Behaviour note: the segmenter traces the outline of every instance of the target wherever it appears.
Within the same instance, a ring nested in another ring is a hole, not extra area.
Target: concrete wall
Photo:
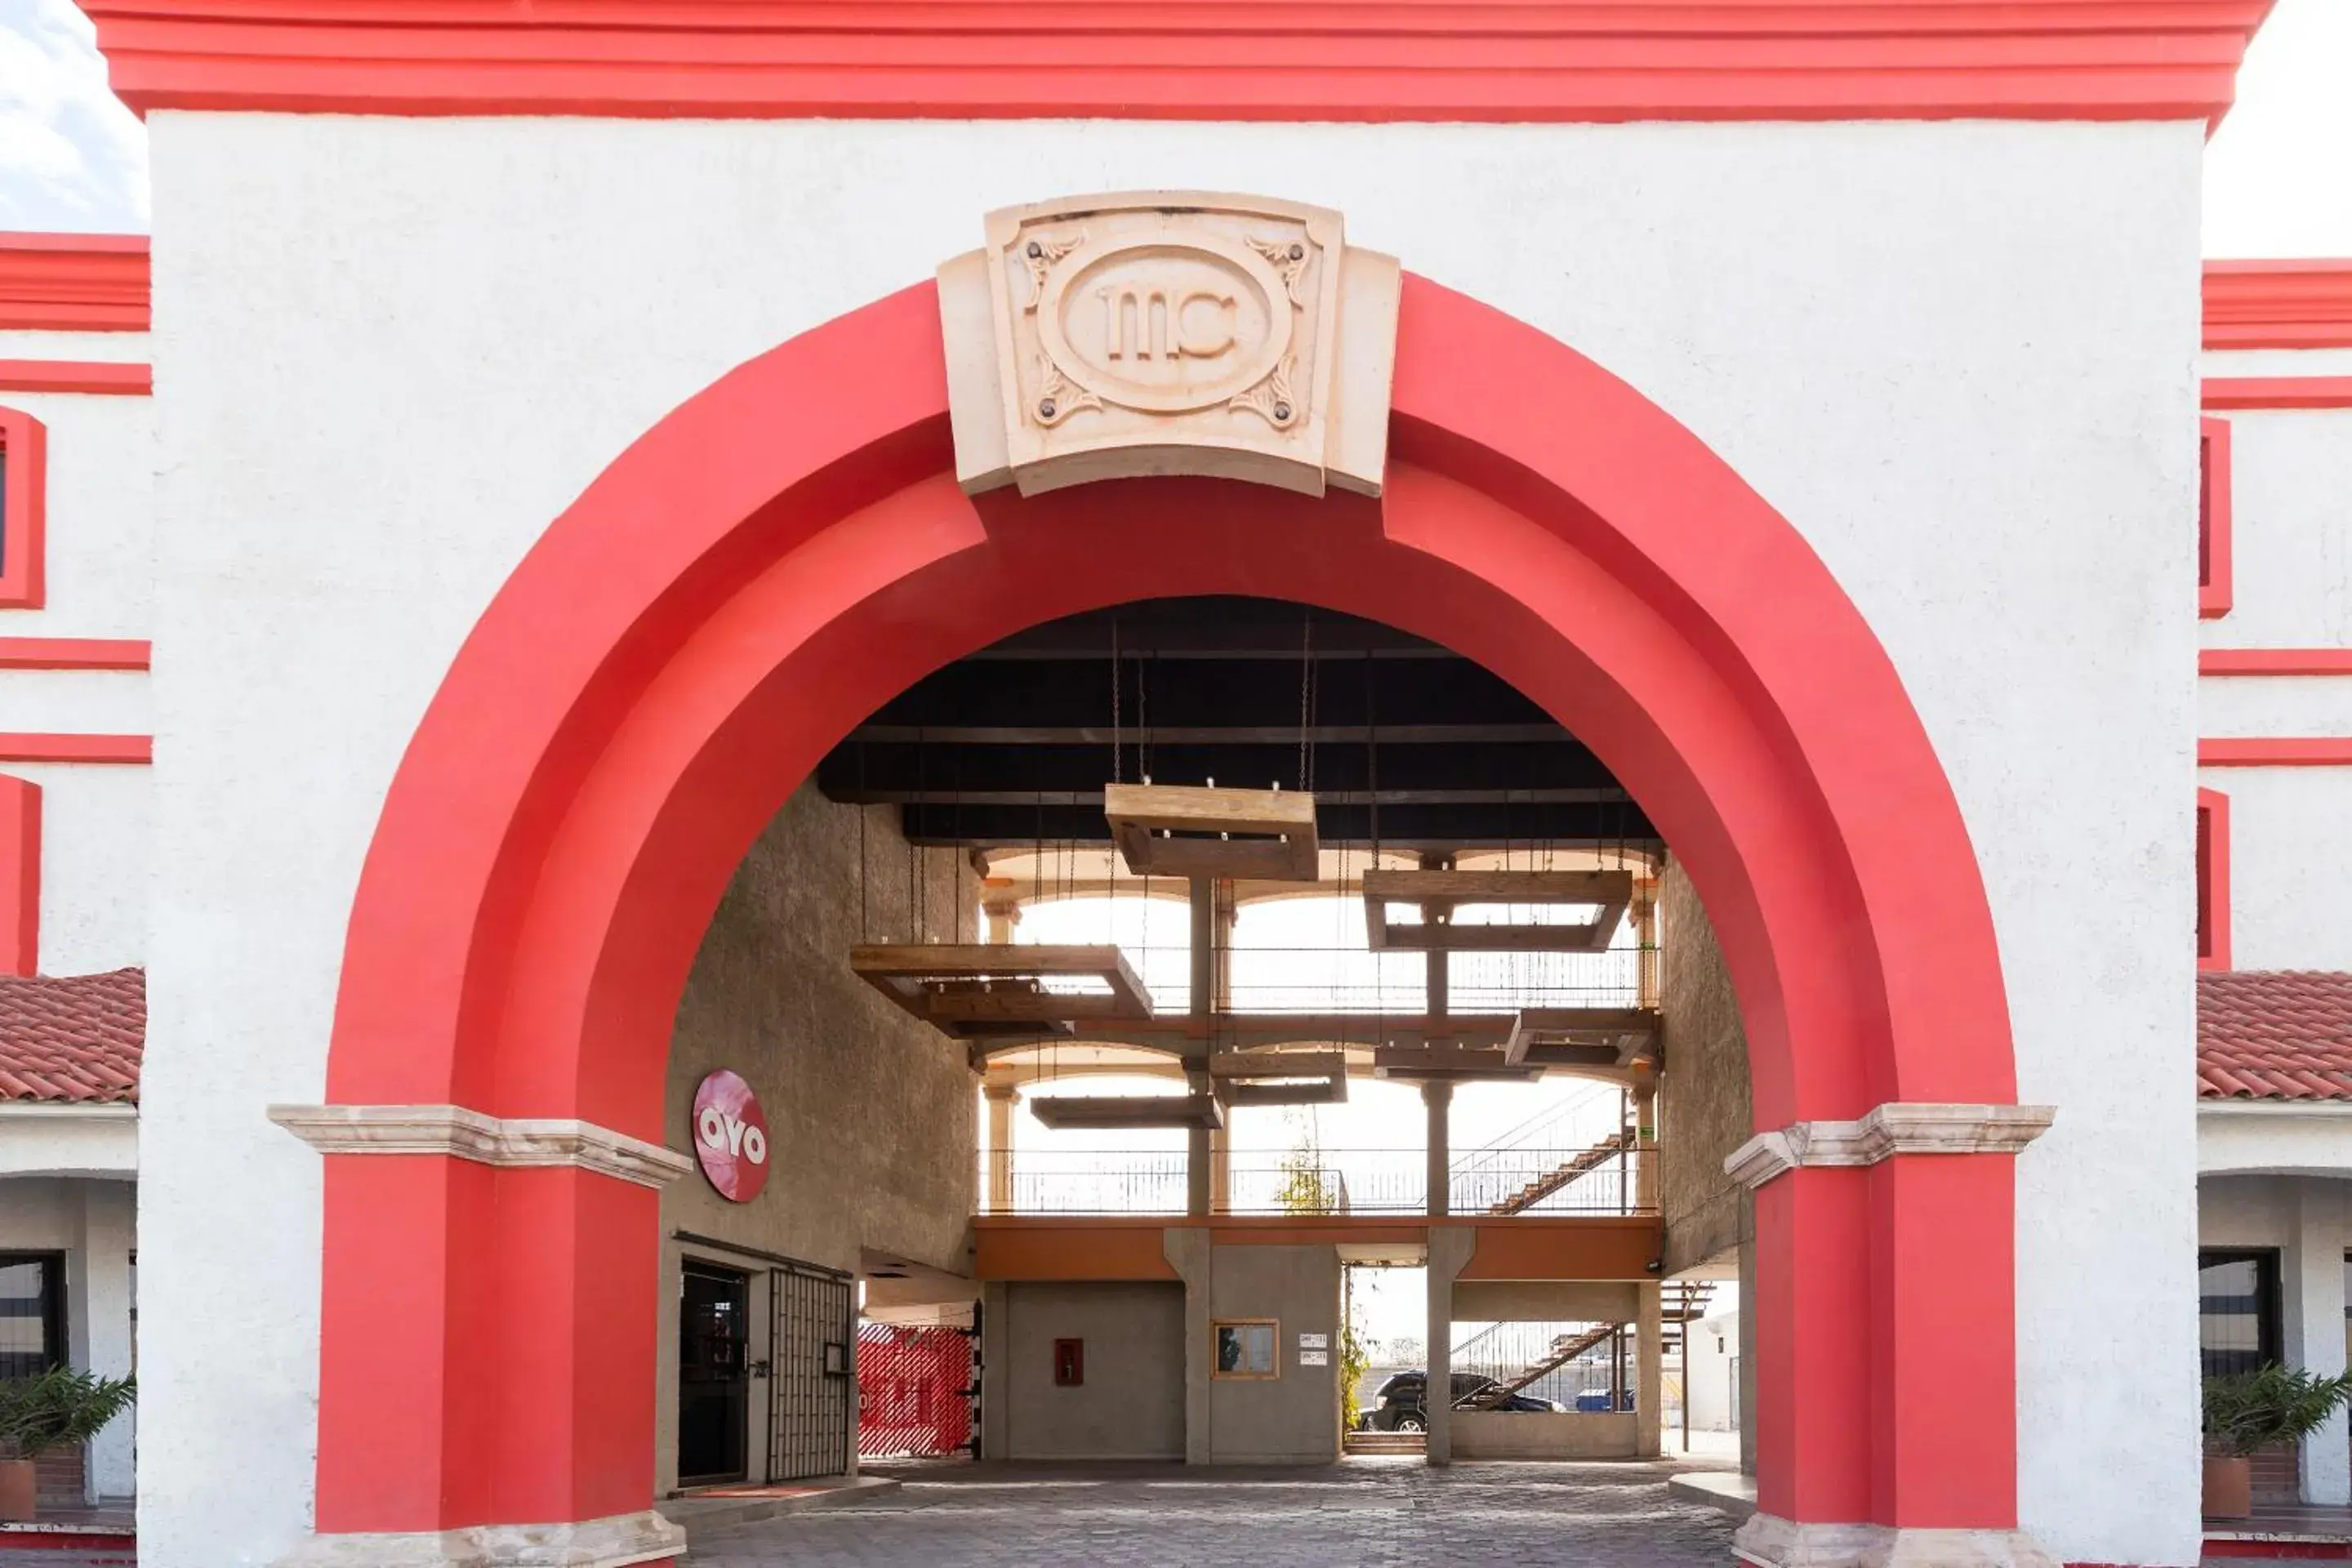
[[[1205,1374],[1212,1323],[1220,1319],[1276,1319],[1277,1376],[1271,1380],[1208,1377],[1209,1458],[1217,1463],[1321,1463],[1338,1458],[1340,1446],[1339,1371],[1341,1268],[1335,1247],[1247,1245],[1213,1247],[1206,1308],[1194,1323]],[[1326,1359],[1322,1366],[1301,1365],[1301,1335],[1320,1335]]]
[[[1468,1460],[1628,1458],[1638,1454],[1637,1415],[1631,1413],[1482,1412],[1457,1410],[1452,1413],[1454,1458]]]
[[[1685,872],[1670,859],[1661,879],[1659,994],[1664,1066],[1660,1078],[1658,1194],[1665,1232],[1664,1273],[1676,1274],[1719,1256],[1752,1234],[1752,1214],[1746,1192],[1724,1173],[1723,1159],[1755,1132],[1745,1033],[1729,974],[1711,925]]]
[[[66,1254],[64,1277],[67,1354],[72,1366],[110,1376],[127,1375],[134,1367],[132,1260],[137,1249],[134,1185],[121,1180],[11,1178],[0,1182],[0,1251],[53,1251]],[[85,1475],[88,1499],[130,1497],[134,1491],[133,1448],[136,1411],[117,1417],[89,1446]]]
[[[988,1457],[1016,1459],[1182,1459],[1185,1450],[1185,1293],[1179,1284],[1135,1283],[1016,1283],[992,1289],[985,1326],[991,1342],[982,1409],[992,1428]],[[1066,1337],[1084,1341],[1083,1385],[1059,1388],[1053,1383],[1053,1342]]]
[[[680,1258],[688,1253],[753,1273],[752,1357],[766,1357],[767,1303],[758,1260],[674,1240],[678,1229],[856,1273],[866,1248],[967,1275],[975,1169],[973,1081],[961,1046],[907,1015],[851,973],[845,960],[863,931],[877,940],[969,940],[977,907],[977,883],[959,855],[933,850],[916,864],[920,885],[909,891],[908,853],[889,807],[858,808],[831,805],[808,784],[790,799],[740,866],[705,937],[680,1005],[669,1059],[666,1110],[670,1147],[692,1150],[692,1099],[703,1076],[720,1068],[740,1072],[757,1093],[770,1126],[768,1184],[750,1205],[725,1200],[697,1172],[662,1192],[664,1265],[657,1375],[656,1488],[676,1485],[677,1322]],[[754,1384],[751,1460],[754,1477],[763,1474],[766,1387]]]
[[[230,1568],[270,1560],[307,1528],[317,1371],[320,1160],[262,1118],[267,1103],[318,1101],[351,892],[392,771],[457,646],[533,539],[626,442],[733,363],[931,270],[978,241],[983,210],[1062,192],[1162,186],[1269,190],[1344,209],[1350,236],[1588,353],[1688,424],[1801,530],[1885,642],[1949,773],[1983,866],[2007,973],[2023,1099],[2061,1105],[2059,1125],[2018,1163],[2021,1511],[2063,1560],[2163,1563],[2195,1549],[2190,1002],[2181,948],[2190,920],[2191,620],[2200,124],[1990,122],[1493,126],[414,119],[152,114],[159,427],[154,547],[159,673],[142,1229],[152,1297],[141,1554],[150,1568]]]
[[[1685,1381],[1685,1395],[1692,1431],[1728,1432],[1738,1428],[1740,1406],[1738,1375],[1741,1341],[1738,1312],[1705,1319],[1684,1328],[1688,1340],[1686,1363],[1672,1363]]]

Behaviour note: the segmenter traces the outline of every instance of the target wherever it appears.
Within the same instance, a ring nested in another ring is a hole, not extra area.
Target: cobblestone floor
[[[1716,1568],[1730,1563],[1731,1522],[1717,1510],[1669,1499],[1663,1465],[1477,1464],[1435,1472],[1415,1460],[1363,1460],[1307,1471],[1122,1467],[1035,1468],[994,1466],[903,1470],[904,1488],[873,1500],[696,1532],[689,1568],[917,1564],[923,1568],[1245,1564],[1252,1568],[1317,1568],[1343,1564],[1554,1564],[1590,1568]]]

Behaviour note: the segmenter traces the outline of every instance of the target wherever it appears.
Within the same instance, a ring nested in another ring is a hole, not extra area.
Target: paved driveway
[[[1475,1464],[1432,1471],[1417,1460],[1361,1459],[1310,1470],[1115,1467],[1041,1468],[992,1465],[903,1470],[904,1488],[870,1500],[694,1533],[689,1568],[909,1564],[921,1568],[1234,1564],[1257,1568],[1327,1568],[1341,1564],[1557,1564],[1604,1568],[1726,1568],[1732,1523],[1716,1510],[1668,1499],[1664,1466],[1617,1464]]]

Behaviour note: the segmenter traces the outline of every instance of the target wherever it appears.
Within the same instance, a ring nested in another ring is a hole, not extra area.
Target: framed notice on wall
[[[1219,1320],[1213,1323],[1214,1358],[1212,1375],[1218,1378],[1273,1378],[1278,1376],[1277,1350],[1279,1327],[1277,1320]]]

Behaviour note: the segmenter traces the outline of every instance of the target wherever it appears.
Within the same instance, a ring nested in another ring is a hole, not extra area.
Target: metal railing
[[[1267,1151],[1234,1151],[1214,1213],[1240,1215],[1421,1215],[1427,1209],[1427,1168],[1423,1150],[1324,1150],[1303,1155]],[[1452,1172],[1448,1202],[1452,1215],[1467,1217],[1505,1211],[1537,1215],[1619,1215],[1647,1212],[1637,1206],[1640,1164],[1656,1156],[1654,1148],[1612,1152],[1596,1162],[1591,1148],[1517,1148],[1496,1152],[1473,1169]],[[1011,1207],[988,1211],[1034,1215],[1183,1215],[1188,1202],[1187,1156],[1181,1152],[1015,1151],[1009,1154]],[[990,1192],[992,1155],[981,1154],[978,1188],[984,1203]],[[1508,1208],[1528,1193],[1554,1184],[1556,1188]]]
[[[1636,1375],[1633,1330],[1628,1325],[1524,1386],[1520,1394],[1589,1413],[1632,1409],[1631,1390]],[[1452,1352],[1452,1368],[1456,1376],[1469,1373],[1509,1384],[1551,1356],[1556,1346],[1564,1346],[1601,1325],[1590,1322],[1497,1322],[1479,1328],[1458,1324]]]

